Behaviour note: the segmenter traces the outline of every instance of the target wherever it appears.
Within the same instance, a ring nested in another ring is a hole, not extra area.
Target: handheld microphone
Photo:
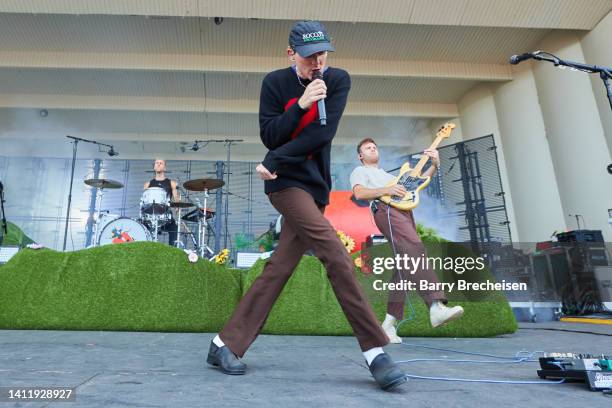
[[[518,55],[512,55],[509,60],[510,65],[516,65],[523,61],[536,57],[539,53],[540,55],[541,51],[534,51],[536,52],[529,53],[525,53]]]
[[[320,123],[321,126],[326,126],[327,117],[326,114],[325,103],[324,99],[321,99],[317,101],[318,107],[318,111]],[[323,76],[320,70],[317,70],[313,71],[313,79],[323,79]]]

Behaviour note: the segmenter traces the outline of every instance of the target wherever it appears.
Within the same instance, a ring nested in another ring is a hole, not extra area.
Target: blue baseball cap
[[[334,52],[335,50],[330,41],[330,38],[323,24],[318,21],[301,21],[294,24],[289,35],[289,44],[301,57],[305,58],[319,52],[326,51]]]

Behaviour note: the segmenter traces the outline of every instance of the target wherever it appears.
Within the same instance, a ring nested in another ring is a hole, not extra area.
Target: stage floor
[[[523,385],[464,383],[412,379],[395,392],[387,393],[379,390],[370,375],[354,337],[260,336],[243,360],[249,365],[245,376],[226,376],[204,363],[212,334],[40,331],[0,331],[0,387],[51,386],[77,386],[77,403],[0,403],[0,407],[10,406],[29,407],[121,407],[272,406],[367,406],[436,407],[511,406],[568,407],[610,404],[612,398],[590,390],[582,383]],[[409,343],[512,357],[518,350],[568,351],[612,354],[612,326],[550,322],[538,324],[522,323],[516,334],[487,339],[415,338],[404,339]],[[539,381],[536,372],[538,363],[504,364],[480,364],[433,362],[416,362],[402,365],[406,373],[430,376]],[[392,344],[386,348],[395,360],[422,358],[480,359],[485,358]]]

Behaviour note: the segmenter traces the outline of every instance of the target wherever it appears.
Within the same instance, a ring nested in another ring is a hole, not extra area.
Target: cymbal
[[[177,208],[187,208],[195,206],[195,204],[188,202],[171,202],[170,205],[170,207]]]
[[[192,180],[186,181],[183,185],[185,189],[192,191],[196,191],[213,190],[221,187],[225,184],[223,180],[217,179],[194,179]]]
[[[114,180],[102,179],[88,179],[84,181],[84,183],[92,187],[102,189],[117,189],[122,188],[125,186],[123,184],[119,182]]]

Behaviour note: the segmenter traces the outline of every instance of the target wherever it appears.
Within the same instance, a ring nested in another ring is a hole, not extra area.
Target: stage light
[[[112,145],[107,153],[110,157],[116,156],[120,154],[116,151],[115,151],[113,146]]]

